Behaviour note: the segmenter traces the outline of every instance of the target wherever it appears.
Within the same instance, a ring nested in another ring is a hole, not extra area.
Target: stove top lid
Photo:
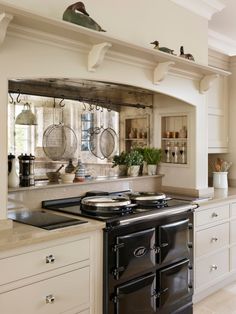
[[[133,193],[129,194],[129,198],[132,200],[137,201],[158,201],[166,199],[166,195],[164,193],[148,192],[135,192],[137,193]]]
[[[86,197],[81,200],[82,205],[90,206],[94,208],[113,208],[129,206],[131,204],[131,200],[127,197],[123,196],[98,196],[94,197]]]

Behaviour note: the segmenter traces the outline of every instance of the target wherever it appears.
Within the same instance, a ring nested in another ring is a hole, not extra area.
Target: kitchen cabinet
[[[208,153],[228,153],[228,83],[229,79],[226,77],[218,76],[212,83],[211,89],[209,89],[207,93],[208,115]],[[220,67],[228,71],[229,64],[228,57],[213,51],[209,51],[209,65],[216,67]]]
[[[195,213],[194,222],[194,303],[204,298],[215,291],[224,286],[225,282],[227,282],[235,280],[234,272],[236,269],[236,234],[235,230],[236,222],[236,203],[232,202],[231,204],[227,203],[224,204],[218,203],[208,206],[201,206]]]
[[[150,143],[150,128],[149,115],[145,115],[141,116],[137,116],[126,118],[125,119],[125,151],[129,151],[134,148],[141,147],[148,147]]]
[[[84,314],[101,313],[102,285],[102,267],[99,259],[102,239],[101,230],[89,233],[85,233],[79,236],[66,238],[62,240],[55,240],[5,252],[0,253],[0,266],[1,270],[0,287],[0,296],[1,312],[5,314],[13,314],[17,313],[32,314],[62,313],[75,314],[79,313]]]

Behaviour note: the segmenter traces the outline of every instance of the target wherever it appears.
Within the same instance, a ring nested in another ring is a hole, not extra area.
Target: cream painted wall
[[[100,0],[96,1],[92,0],[84,0],[85,6],[91,17],[97,21],[107,32],[107,34],[146,47],[151,47],[150,42],[156,40],[160,41],[161,46],[166,46],[175,50],[175,53],[179,54],[179,46],[184,45],[186,52],[190,52],[194,55],[197,62],[207,64],[208,34],[208,24],[207,20],[177,5],[169,0],[148,0],[144,1],[130,0]],[[6,3],[13,4],[20,7],[37,12],[42,15],[60,19],[66,7],[73,3],[73,0],[20,0],[5,0]]]
[[[138,86],[176,97],[186,102],[198,107],[196,115],[197,127],[206,128],[205,119],[200,119],[206,115],[205,96],[198,93],[199,79],[188,79],[179,75],[169,76],[159,85],[152,85],[153,68],[145,67],[140,67],[132,63],[120,63],[107,58],[97,72],[93,73],[87,71],[87,53],[60,46],[53,45],[53,42],[30,40],[24,37],[19,38],[12,34],[8,34],[0,51],[0,115],[1,119],[0,130],[1,137],[0,154],[0,161],[2,165],[7,165],[7,83],[7,78],[34,77],[68,77],[103,80]],[[178,47],[180,43],[179,39],[184,40],[196,48],[195,52],[189,48],[195,55],[201,56],[202,63],[207,57],[207,26],[205,21],[179,8],[168,0],[149,0],[144,4],[149,8],[148,21],[138,28],[134,23],[128,23],[128,19],[132,21],[137,17],[143,14],[139,6],[135,10],[131,10],[135,5],[136,1],[130,0],[128,6],[129,10],[122,9],[122,25],[116,25],[116,21],[110,21],[110,25],[114,25],[114,32],[117,36],[144,44],[158,37],[166,46],[170,42]],[[191,188],[206,186],[206,175],[205,166],[207,162],[207,146],[200,139],[196,139],[196,146],[200,153],[200,159],[196,161],[196,167],[201,170],[197,175],[195,182],[191,179]],[[66,2],[58,1],[56,6],[49,0],[46,6],[42,6],[42,1],[28,1],[22,0],[20,4],[45,14],[52,15],[51,9],[55,6],[55,17]],[[0,219],[6,218],[7,212],[7,166],[3,170],[0,182],[0,202],[1,206],[0,213]],[[105,16],[107,21],[111,18],[111,12],[119,13],[121,0],[118,7],[117,1],[100,0],[97,12],[106,6]],[[101,23],[99,18],[95,18],[108,30],[105,21]],[[150,29],[149,25],[150,20],[154,23]],[[88,5],[88,12],[94,7]],[[171,21],[173,16],[174,23],[166,22]],[[89,0],[88,4],[93,2]]]
[[[229,79],[229,149],[228,160],[233,162],[233,164],[230,170],[229,175],[231,185],[236,186],[236,142],[235,138],[236,128],[235,122],[236,112],[236,104],[235,106],[236,100],[236,58],[235,56],[230,58],[230,70],[232,74],[231,75]]]

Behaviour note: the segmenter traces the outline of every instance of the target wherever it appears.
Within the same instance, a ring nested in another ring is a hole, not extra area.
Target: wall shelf
[[[230,72],[215,68],[162,52],[152,48],[147,48],[112,37],[105,33],[99,32],[57,19],[50,18],[36,14],[34,12],[0,2],[0,13],[2,17],[5,17],[0,25],[0,33],[2,33],[2,44],[4,45],[5,34],[13,32],[16,35],[22,36],[23,35],[33,39],[45,40],[50,44],[58,44],[73,48],[80,48],[87,52],[88,58],[87,65],[88,71],[95,71],[98,66],[101,66],[106,57],[118,58],[127,63],[127,58],[131,61],[146,65],[153,66],[153,84],[159,84],[167,76],[169,72],[184,71],[187,76],[192,77],[198,75],[199,79],[199,92],[204,94],[210,87],[211,83],[217,75],[228,76]],[[6,17],[13,17],[12,21]]]

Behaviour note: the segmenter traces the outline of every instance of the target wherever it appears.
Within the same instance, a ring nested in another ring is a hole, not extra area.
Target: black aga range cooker
[[[192,314],[193,276],[192,272],[193,266],[193,252],[192,248],[193,234],[193,212],[197,205],[186,201],[167,198],[163,193],[111,193],[113,194],[95,192],[82,197],[48,201],[43,202],[44,208],[65,212],[105,221],[106,225],[104,232],[104,287],[103,314],[151,314],[155,313],[166,314],[178,313],[185,314]]]

